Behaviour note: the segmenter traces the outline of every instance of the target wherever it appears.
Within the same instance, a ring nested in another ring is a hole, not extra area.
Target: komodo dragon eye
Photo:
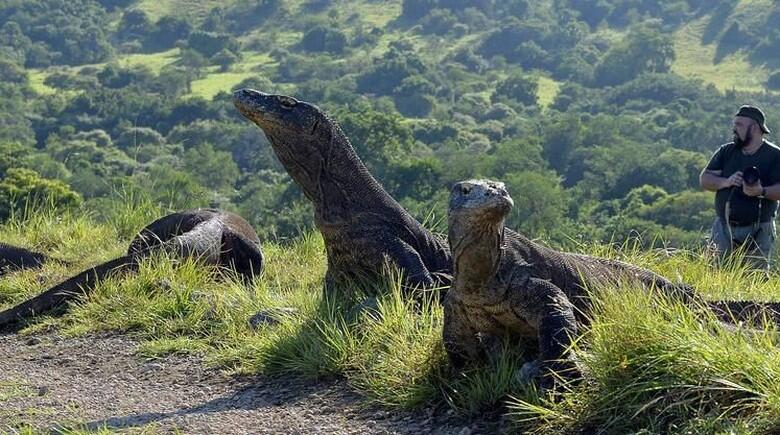
[[[291,108],[296,106],[298,102],[296,99],[288,96],[278,96],[279,103],[284,107],[287,108]]]

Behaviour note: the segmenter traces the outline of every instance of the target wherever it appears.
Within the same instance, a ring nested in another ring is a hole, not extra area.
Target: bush
[[[227,34],[223,34],[211,32],[199,31],[195,31],[190,34],[187,41],[188,47],[196,51],[202,55],[209,58],[224,50],[238,52],[240,46],[238,41],[233,37]]]
[[[499,83],[491,97],[493,103],[506,99],[512,100],[527,105],[537,105],[538,81],[533,77],[520,73],[514,73],[507,78]]]
[[[7,170],[5,176],[0,183],[0,219],[6,220],[14,210],[24,206],[27,202],[40,202],[44,201],[51,202],[56,206],[75,206],[81,203],[81,196],[60,180],[52,180],[43,178],[35,171],[23,168],[12,168]]]
[[[321,52],[342,53],[347,43],[347,37],[340,31],[324,25],[318,25],[307,31],[304,35],[301,41],[302,48],[308,51]]]

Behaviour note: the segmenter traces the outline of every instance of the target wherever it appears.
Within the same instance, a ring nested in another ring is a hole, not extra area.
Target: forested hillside
[[[139,190],[168,207],[217,206],[241,212],[265,238],[289,238],[312,226],[310,206],[278,163],[261,132],[236,114],[229,93],[240,86],[285,93],[325,107],[340,123],[374,174],[414,215],[435,225],[442,218],[449,185],[464,178],[483,176],[505,181],[517,204],[508,225],[561,246],[576,240],[619,241],[640,234],[644,244],[661,241],[676,246],[701,244],[713,213],[712,194],[699,191],[697,175],[716,146],[729,139],[731,118],[740,104],[751,103],[764,107],[770,127],[780,130],[780,3],[770,0],[405,0],[401,1],[337,0],[282,1],[270,0],[199,1],[177,0],[5,0],[0,6],[0,216],[5,219],[32,197],[48,197],[61,206],[84,206],[99,216],[118,201],[131,201]]]

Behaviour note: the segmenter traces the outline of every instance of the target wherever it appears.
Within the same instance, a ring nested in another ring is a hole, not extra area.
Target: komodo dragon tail
[[[15,325],[25,318],[34,315],[50,311],[69,301],[90,293],[95,287],[96,283],[113,273],[138,270],[137,256],[133,255],[118,258],[90,268],[66,280],[35,297],[0,313],[0,329],[14,329],[9,325]]]
[[[763,325],[767,322],[773,323],[776,327],[780,329],[780,303],[770,302],[759,302],[748,300],[704,300],[700,295],[692,286],[683,284],[676,284],[666,288],[675,296],[679,297],[689,305],[694,304],[702,305],[708,308],[716,317],[719,321],[730,324],[734,324],[740,322],[745,322],[757,326]]]
[[[706,301],[707,306],[715,315],[720,321],[728,323],[742,322],[746,322],[761,326],[765,321],[773,322],[776,327],[780,328],[780,303],[745,301]]]

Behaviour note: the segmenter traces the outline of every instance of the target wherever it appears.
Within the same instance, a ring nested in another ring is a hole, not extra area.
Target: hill
[[[739,101],[763,105],[773,125],[780,95],[771,83],[778,61],[773,46],[779,38],[768,24],[777,16],[777,6],[765,0],[721,1],[716,7],[701,1],[603,2],[552,0],[543,2],[475,0],[397,1],[241,1],[225,2],[81,0],[79,13],[58,0],[13,1],[0,8],[5,45],[2,65],[9,79],[3,87],[1,147],[12,158],[0,167],[0,176],[13,167],[35,172],[9,178],[1,195],[4,211],[20,206],[22,197],[42,189],[23,183],[64,183],[59,190],[94,209],[124,191],[154,191],[156,200],[174,207],[216,205],[241,211],[268,237],[289,238],[311,227],[307,204],[276,161],[259,132],[236,117],[226,92],[245,85],[288,94],[323,105],[342,125],[375,175],[415,216],[442,215],[447,188],[453,181],[476,176],[499,178],[524,195],[510,225],[565,246],[573,239],[608,241],[640,236],[646,245],[662,241],[673,246],[699,246],[712,216],[709,193],[698,192],[696,175],[714,148],[729,137],[728,122]]]

